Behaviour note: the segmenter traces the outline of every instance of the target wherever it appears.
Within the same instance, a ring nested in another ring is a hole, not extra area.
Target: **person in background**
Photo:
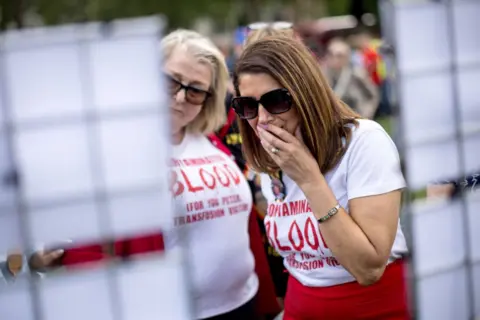
[[[233,78],[236,91],[233,106],[240,118],[239,125],[247,163],[261,175],[262,190],[269,203],[265,224],[269,241],[283,257],[290,276],[285,301],[284,320],[331,319],[409,319],[403,258],[408,251],[400,223],[401,194],[405,184],[400,165],[400,158],[394,143],[382,127],[374,121],[363,119],[335,96],[310,52],[303,44],[289,37],[273,36],[257,41],[246,47],[236,66]],[[283,192],[275,194],[273,188],[283,184]]]
[[[444,181],[440,183],[432,184],[427,187],[427,198],[452,198],[458,195],[462,192],[475,192],[480,186],[480,173],[476,173],[456,181],[451,180],[449,181]]]
[[[333,90],[338,97],[364,118],[373,119],[379,103],[379,94],[378,89],[370,80],[364,69],[353,66],[351,62],[351,50],[348,44],[344,41],[337,38],[330,41],[327,47],[324,68],[324,72]]]
[[[350,45],[353,47],[352,62],[358,66],[363,67],[367,72],[371,80],[378,88],[380,95],[379,105],[376,112],[375,117],[391,116],[393,111],[392,110],[390,94],[390,83],[388,76],[387,64],[380,49],[383,44],[382,40],[377,38],[373,37],[371,32],[365,27],[358,27],[355,31],[349,38]]]
[[[233,49],[230,55],[226,57],[226,62],[230,75],[233,71],[236,59],[241,55],[243,49],[244,43],[247,37],[248,32],[248,28],[243,26],[237,28],[234,32],[234,36]]]
[[[114,239],[112,243],[78,246],[65,249],[60,264],[69,268],[84,266],[86,262],[102,261],[109,258],[134,259],[145,253],[170,250],[184,243],[187,250],[190,286],[195,319],[226,320],[262,319],[263,315],[279,312],[257,223],[251,213],[252,197],[247,181],[219,139],[212,135],[225,121],[224,99],[227,89],[228,72],[223,55],[209,39],[193,31],[185,30],[176,30],[162,39],[161,44],[164,60],[163,70],[170,98],[171,134],[172,149],[170,190],[174,200],[175,216],[173,229],[126,239]],[[51,260],[41,251],[33,256],[40,262],[35,268],[44,269],[50,267]],[[194,203],[201,202],[206,209],[188,207]],[[192,219],[193,215],[209,217],[205,219]]]

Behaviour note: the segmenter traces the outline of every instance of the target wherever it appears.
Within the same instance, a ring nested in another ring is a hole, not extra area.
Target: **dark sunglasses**
[[[293,102],[291,95],[287,89],[282,88],[270,91],[262,95],[258,101],[252,97],[235,97],[232,101],[232,106],[236,113],[243,119],[247,119],[247,120],[256,118],[258,115],[259,104],[261,104],[269,113],[274,114],[280,114],[288,111],[291,109]]]
[[[171,96],[175,96],[180,90],[185,90],[185,100],[189,103],[195,105],[201,105],[205,103],[207,99],[211,96],[211,92],[197,88],[187,85],[182,84],[182,83],[171,76],[165,73],[165,75],[167,82],[167,87]]]

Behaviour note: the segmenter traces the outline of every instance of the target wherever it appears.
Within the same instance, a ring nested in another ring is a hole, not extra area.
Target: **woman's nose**
[[[185,102],[185,92],[186,94],[185,90],[181,89],[175,94],[174,98],[177,103],[181,103]]]
[[[265,124],[269,123],[273,119],[273,115],[268,112],[261,104],[259,104],[258,115],[258,122],[261,124]]]

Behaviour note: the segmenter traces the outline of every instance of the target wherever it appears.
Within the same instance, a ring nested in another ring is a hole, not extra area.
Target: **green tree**
[[[1,13],[0,22],[0,31],[5,30],[10,23],[14,23],[18,29],[23,27],[23,14],[25,2],[22,0],[18,0],[14,1],[10,0],[0,0],[0,9]]]

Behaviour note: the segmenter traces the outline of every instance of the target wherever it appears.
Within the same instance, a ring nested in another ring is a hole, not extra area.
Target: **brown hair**
[[[246,47],[236,64],[233,80],[237,96],[240,95],[239,88],[239,77],[243,74],[267,73],[291,93],[294,106],[299,116],[302,136],[306,145],[316,160],[323,174],[335,167],[343,156],[350,142],[352,126],[359,124],[356,120],[359,116],[335,96],[321,72],[317,61],[306,46],[291,37],[281,36],[271,36],[258,40]],[[246,120],[238,119],[239,126],[243,142],[244,153],[247,161],[253,169],[259,172],[273,173],[279,169],[278,165],[271,159],[261,145],[255,133]]]
[[[293,29],[276,29],[271,26],[268,26],[263,28],[251,31],[251,32],[248,36],[246,41],[245,43],[246,47],[254,42],[266,37],[271,36],[278,36],[283,35],[289,37],[293,37],[294,33]]]

